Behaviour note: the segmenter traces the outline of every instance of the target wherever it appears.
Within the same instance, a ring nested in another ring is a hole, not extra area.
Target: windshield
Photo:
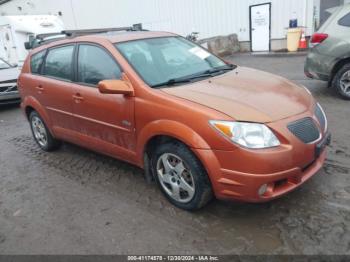
[[[5,60],[0,59],[0,69],[7,69],[11,67],[11,66],[4,61]]]
[[[200,80],[200,77],[210,77],[213,70],[218,69],[223,73],[222,68],[227,67],[226,63],[195,44],[180,37],[165,37],[163,38],[154,38],[120,43],[116,43],[116,47],[129,62],[146,83],[152,87],[161,86],[171,83],[190,82],[183,80],[190,79]]]

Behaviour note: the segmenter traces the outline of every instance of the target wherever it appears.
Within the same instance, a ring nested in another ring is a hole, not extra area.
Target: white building
[[[48,14],[60,16],[67,29],[78,29],[128,26],[138,23],[142,23],[144,28],[152,30],[162,30],[174,32],[184,36],[194,31],[200,32],[200,38],[205,38],[236,33],[240,42],[246,42],[247,47],[252,39],[254,43],[261,42],[258,46],[263,49],[276,49],[285,48],[286,29],[289,25],[289,20],[294,17],[298,19],[299,26],[304,26],[308,36],[312,34],[320,19],[320,10],[324,6],[330,7],[350,0],[141,0],[58,0],[0,0],[0,15],[21,15],[25,14],[36,15]],[[253,6],[268,3],[269,5],[257,7]]]

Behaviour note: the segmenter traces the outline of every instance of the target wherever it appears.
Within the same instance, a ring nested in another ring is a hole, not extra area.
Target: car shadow
[[[6,104],[0,104],[0,111],[4,111],[9,110],[18,109],[20,106],[20,102],[16,103]]]

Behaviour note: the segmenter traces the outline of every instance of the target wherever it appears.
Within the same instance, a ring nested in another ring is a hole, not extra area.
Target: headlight
[[[275,147],[280,145],[280,142],[270,129],[266,125],[262,124],[254,123],[236,122],[220,121],[213,121],[215,120],[209,122],[215,129],[235,143],[247,148],[256,149]]]

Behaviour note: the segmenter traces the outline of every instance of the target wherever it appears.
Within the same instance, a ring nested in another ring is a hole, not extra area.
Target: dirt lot
[[[276,73],[307,86],[324,107],[329,119],[329,125],[333,135],[333,141],[324,169],[301,188],[278,200],[265,204],[254,205],[213,201],[209,206],[198,212],[190,213],[175,208],[167,202],[155,186],[146,184],[141,170],[125,163],[117,161],[71,145],[65,144],[59,152],[45,153],[39,150],[31,137],[29,126],[21,112],[17,107],[0,108],[0,254],[190,254],[336,254],[350,254],[350,103],[340,99],[321,82],[308,80],[303,75],[303,65],[304,57],[268,57],[245,55],[231,57],[234,62]]]

